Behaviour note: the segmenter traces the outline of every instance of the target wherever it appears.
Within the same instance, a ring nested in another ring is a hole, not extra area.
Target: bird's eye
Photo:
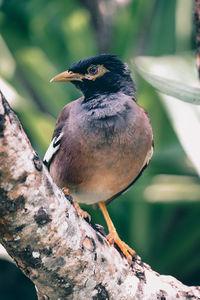
[[[96,75],[98,72],[98,66],[94,66],[96,65],[89,67],[88,72],[93,75]]]

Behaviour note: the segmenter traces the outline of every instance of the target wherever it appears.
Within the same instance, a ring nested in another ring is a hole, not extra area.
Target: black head
[[[80,61],[72,65],[67,71],[60,74],[53,78],[52,81],[71,81],[77,88],[81,90],[87,100],[99,94],[106,94],[115,93],[120,91],[134,98],[135,89],[134,84],[131,78],[130,73],[128,66],[119,60],[116,55],[108,54],[102,54],[100,55],[91,57]]]

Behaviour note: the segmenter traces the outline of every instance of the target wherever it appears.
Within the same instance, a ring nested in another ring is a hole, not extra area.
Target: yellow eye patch
[[[92,80],[94,81],[96,78],[103,76],[106,72],[109,72],[108,68],[107,70],[103,65],[92,65],[87,69],[88,73],[84,75],[85,79]]]

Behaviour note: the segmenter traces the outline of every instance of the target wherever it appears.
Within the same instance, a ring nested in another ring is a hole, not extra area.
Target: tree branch
[[[94,300],[107,299],[160,299],[164,300],[175,299],[200,299],[200,289],[196,287],[187,287],[171,276],[163,276],[156,273],[137,256],[131,267],[114,246],[109,245],[106,239],[97,226],[92,226],[77,215],[70,198],[66,198],[62,191],[54,184],[47,170],[31,145],[17,117],[1,93],[0,98],[0,241],[19,267],[37,286],[39,299],[90,299]]]
[[[111,50],[112,40],[112,23],[114,12],[115,12],[116,4],[114,1],[100,0],[79,0],[80,3],[86,7],[90,13],[91,17],[91,21],[93,25],[96,37],[96,39],[100,54],[101,53],[108,52]]]

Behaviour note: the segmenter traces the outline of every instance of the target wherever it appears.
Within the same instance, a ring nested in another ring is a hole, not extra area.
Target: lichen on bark
[[[198,287],[187,287],[171,276],[160,275],[154,271],[138,257],[130,265],[124,257],[119,253],[115,247],[107,242],[104,232],[100,226],[89,224],[77,215],[72,202],[53,182],[46,168],[32,147],[16,115],[12,110],[2,94],[0,98],[0,241],[14,260],[19,268],[30,278],[37,287],[38,299],[63,299],[86,299],[90,300],[111,299],[129,300],[136,299],[200,299],[200,291]]]

